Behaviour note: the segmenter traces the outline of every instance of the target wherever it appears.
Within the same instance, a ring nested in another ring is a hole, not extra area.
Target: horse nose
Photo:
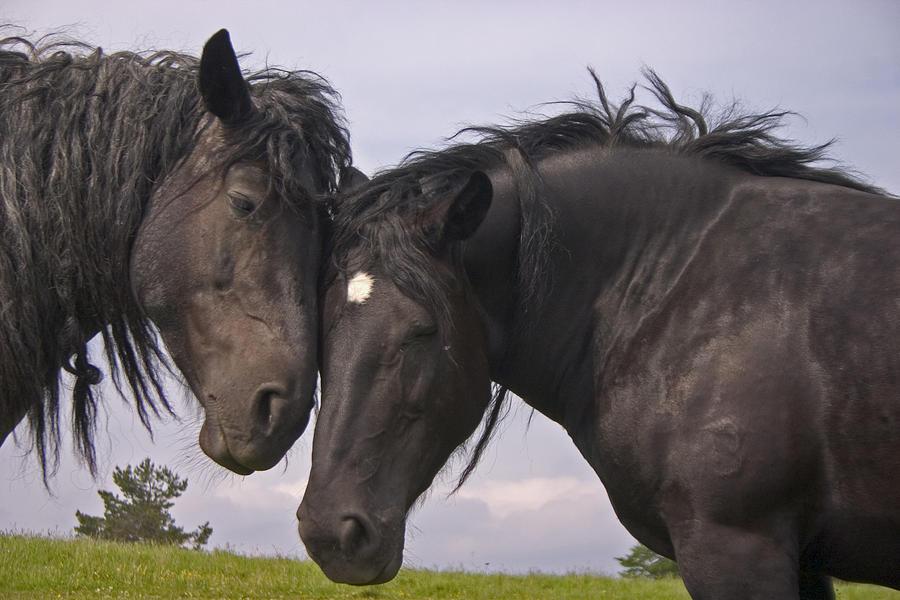
[[[259,386],[255,392],[251,401],[251,419],[255,421],[257,429],[267,437],[273,436],[292,435],[294,440],[300,435],[305,424],[303,419],[302,402],[297,391],[292,391],[294,387],[275,382],[269,382]]]
[[[231,408],[231,413],[220,407],[220,412],[228,414],[230,427],[222,436],[228,436],[227,449],[235,461],[248,468],[259,471],[269,469],[280,461],[305,428],[309,417],[310,402],[305,402],[299,390],[292,383],[284,384],[276,381],[262,384],[238,407]]]
[[[380,562],[382,550],[382,538],[367,517],[357,512],[353,512],[336,515],[311,510],[302,502],[297,512],[298,524],[298,531],[310,555],[333,579],[335,575],[342,580],[353,581],[359,578],[350,574],[357,570],[368,571],[367,566]],[[374,572],[363,576],[360,580],[373,577]]]
[[[342,502],[330,495],[321,498],[321,505],[310,501],[310,492],[317,496],[316,483],[313,478],[297,511],[299,533],[310,557],[332,581],[356,585],[367,585],[386,582],[394,577],[402,564],[403,552],[403,527],[384,522],[377,512],[369,512],[358,506],[337,506]]]
[[[377,534],[366,518],[357,514],[352,514],[343,517],[339,530],[339,543],[342,553],[350,559],[365,559],[377,552],[380,545]]]

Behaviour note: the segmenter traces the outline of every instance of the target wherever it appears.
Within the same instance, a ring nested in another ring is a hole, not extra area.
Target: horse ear
[[[340,180],[338,188],[338,193],[349,193],[363,185],[369,181],[369,177],[359,170],[352,166],[348,166],[341,169],[340,176]]]
[[[468,238],[474,234],[486,216],[492,202],[493,190],[489,177],[483,171],[474,171],[464,187],[453,197],[446,209],[442,231],[442,242],[450,242],[463,240]]]
[[[207,110],[227,124],[235,124],[249,116],[252,111],[252,104],[247,83],[244,79],[227,30],[222,28],[206,42],[201,57],[199,75],[199,88]]]

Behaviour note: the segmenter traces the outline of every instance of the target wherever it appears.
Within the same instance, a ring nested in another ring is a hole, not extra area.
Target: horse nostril
[[[371,543],[371,535],[363,521],[356,517],[352,516],[343,517],[340,529],[339,541],[341,551],[346,557],[351,558],[355,556],[365,549]]]
[[[257,397],[256,406],[257,418],[258,422],[266,426],[272,421],[272,401],[273,391],[261,392]]]
[[[253,400],[256,420],[263,430],[268,431],[276,419],[276,414],[285,397],[285,393],[283,388],[276,384],[264,384],[257,389]]]

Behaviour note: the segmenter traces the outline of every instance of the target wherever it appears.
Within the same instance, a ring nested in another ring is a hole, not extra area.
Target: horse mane
[[[87,340],[100,330],[114,385],[121,395],[127,385],[142,423],[150,430],[149,415],[172,410],[161,385],[158,367],[168,367],[159,338],[131,294],[130,249],[153,190],[189,155],[210,122],[197,86],[199,58],[170,51],[104,53],[102,49],[55,35],[31,41],[22,37],[0,38],[0,411],[9,416],[26,413],[44,477],[58,466],[60,434],[61,367],[76,376],[71,392],[75,448],[93,473],[96,469],[93,439],[99,393],[92,389],[102,376],[88,358]],[[319,193],[334,193],[339,170],[351,162],[348,136],[338,105],[339,96],[322,77],[312,72],[269,69],[244,74],[257,108],[252,118],[234,129],[225,152],[209,168],[224,168],[244,159],[267,162],[270,188],[304,214],[317,210],[309,190],[302,189],[300,161],[312,161]]]
[[[446,192],[459,188],[471,172],[503,166],[511,172],[519,197],[521,212],[516,295],[517,309],[523,314],[536,314],[552,283],[546,268],[552,242],[553,206],[544,195],[535,163],[553,153],[592,146],[653,149],[714,160],[756,175],[786,177],[821,182],[877,194],[886,193],[828,158],[827,152],[834,140],[808,147],[780,137],[777,132],[791,112],[779,110],[744,114],[736,102],[713,115],[711,98],[705,96],[699,110],[678,103],[667,85],[653,70],[645,69],[646,87],[659,106],[636,105],[634,84],[621,104],[611,103],[595,71],[588,69],[596,88],[597,99],[549,103],[569,107],[569,112],[538,120],[512,119],[507,125],[466,127],[449,139],[473,135],[472,142],[454,143],[439,150],[415,150],[396,167],[379,172],[367,183],[337,200],[331,254],[337,270],[344,268],[339,259],[360,242],[381,259],[391,278],[406,293],[429,308],[445,330],[449,325],[446,285],[434,278],[422,232],[409,226]],[[482,433],[456,486],[458,490],[474,469],[502,417],[501,407],[507,390],[496,387]]]

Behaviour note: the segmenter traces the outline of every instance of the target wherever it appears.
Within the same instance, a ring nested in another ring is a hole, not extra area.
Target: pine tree
[[[174,500],[186,490],[188,483],[166,467],[156,467],[148,458],[134,468],[129,464],[124,470],[116,466],[112,479],[122,493],[122,498],[112,492],[104,490],[98,492],[104,504],[104,517],[90,516],[76,510],[79,525],[75,529],[75,534],[103,539],[128,542],[146,542],[176,545],[190,545],[197,550],[206,544],[212,532],[208,521],[192,532],[185,532],[183,528],[177,526],[169,512]]]
[[[645,578],[658,579],[666,577],[675,577],[679,575],[676,562],[657,554],[645,546],[638,544],[631,548],[626,556],[615,558],[624,569],[619,573],[624,577],[633,578]]]

